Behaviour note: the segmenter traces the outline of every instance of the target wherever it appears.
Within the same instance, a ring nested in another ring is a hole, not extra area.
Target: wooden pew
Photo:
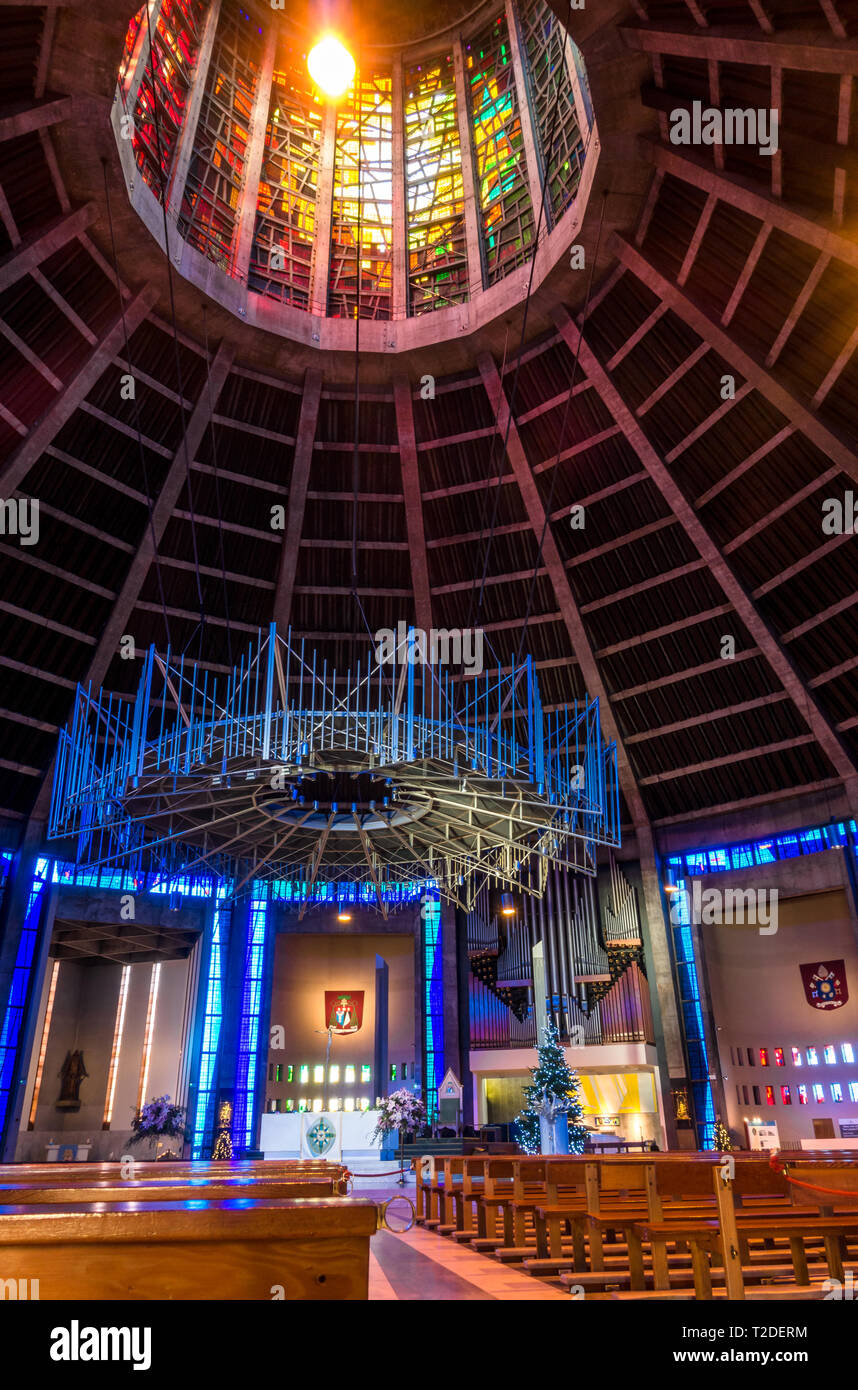
[[[666,1243],[681,1239],[691,1247],[696,1297],[709,1300],[713,1295],[710,1255],[720,1260],[728,1299],[744,1299],[746,1278],[790,1272],[797,1286],[807,1286],[810,1282],[805,1241],[821,1238],[829,1276],[843,1281],[842,1240],[858,1236],[858,1215],[819,1215],[817,1203],[812,1209],[782,1204],[779,1209],[738,1208],[736,1197],[791,1197],[790,1185],[784,1175],[767,1165],[746,1162],[735,1156],[735,1177],[726,1176],[720,1164],[712,1165],[710,1179],[716,1207],[715,1215],[664,1220],[657,1217],[638,1224],[637,1234],[652,1245],[655,1288],[665,1290],[670,1286],[666,1263]],[[791,1266],[748,1265],[748,1244],[751,1239],[788,1242]],[[842,1168],[843,1187],[850,1186],[858,1198],[858,1170]],[[829,1167],[808,1170],[822,1185],[836,1186]],[[656,1169],[654,1181],[657,1195],[662,1196],[670,1177]],[[705,1173],[697,1172],[701,1190],[705,1185]],[[684,1179],[687,1188],[695,1181],[693,1174]]]
[[[333,1175],[308,1172],[272,1178],[252,1177],[198,1180],[191,1183],[178,1178],[129,1180],[117,1182],[64,1183],[53,1185],[41,1181],[28,1184],[0,1183],[0,1220],[5,1209],[11,1206],[151,1201],[174,1202],[223,1200],[250,1197],[274,1199],[306,1197],[338,1196],[339,1180]]]
[[[643,1164],[636,1155],[589,1160],[586,1165],[584,1199],[566,1197],[537,1205],[534,1212],[537,1242],[537,1257],[523,1261],[523,1269],[532,1274],[555,1273],[565,1265],[577,1271],[569,1283],[581,1282],[592,1287],[605,1285],[609,1272],[639,1291],[645,1287],[645,1260],[639,1227],[642,1219],[661,1221],[674,1232],[676,1221],[703,1220],[716,1214],[712,1175],[719,1163],[719,1155],[659,1155],[656,1160],[650,1153]],[[667,1254],[667,1243],[678,1245],[683,1238],[676,1232],[673,1239],[652,1247],[656,1287],[668,1287],[668,1264],[678,1267],[693,1261],[698,1255]],[[621,1237],[608,1248],[623,1264],[608,1270],[604,1241],[607,1234]],[[562,1228],[569,1224],[573,1233],[572,1252],[565,1252],[561,1243]],[[751,1159],[752,1170],[768,1173],[768,1166]],[[589,1249],[589,1271],[584,1258],[585,1239]]]
[[[38,1200],[26,1194],[40,1190],[79,1192],[91,1190],[92,1197],[78,1196],[75,1200],[109,1200],[107,1194],[114,1189],[122,1200],[128,1200],[131,1193],[145,1187],[159,1190],[171,1185],[177,1193],[183,1190],[185,1199],[214,1196],[214,1187],[223,1188],[222,1196],[229,1196],[231,1188],[265,1187],[271,1196],[289,1195],[279,1189],[300,1180],[325,1185],[316,1194],[345,1194],[348,1188],[347,1179],[348,1169],[342,1164],[316,1160],[296,1160],[270,1164],[264,1163],[225,1172],[213,1170],[210,1165],[163,1165],[152,1163],[135,1165],[130,1176],[123,1165],[4,1165],[3,1172],[11,1177],[0,1177],[0,1204]]]
[[[457,1223],[456,1197],[455,1188],[461,1186],[464,1169],[468,1161],[463,1155],[444,1155],[440,1172],[430,1190],[438,1193],[439,1205],[439,1219],[435,1228],[438,1234],[445,1235],[455,1231]]]
[[[474,1155],[467,1157],[462,1171],[461,1180],[453,1189],[453,1200],[455,1213],[456,1229],[450,1233],[453,1240],[459,1243],[469,1243],[478,1237],[480,1231],[478,1205],[484,1193],[486,1173],[493,1162],[509,1163],[507,1159],[488,1158]]]
[[[442,1155],[427,1155],[411,1160],[416,1176],[416,1222],[440,1233],[456,1235],[465,1227],[470,1228],[470,1200],[476,1183],[481,1190],[483,1169],[488,1160],[482,1156]]]
[[[0,1164],[0,1181],[13,1181],[25,1174],[35,1177],[50,1177],[58,1173],[71,1176],[79,1174],[90,1179],[96,1176],[109,1177],[121,1171],[127,1158],[133,1159],[135,1170],[166,1176],[216,1174],[220,1176],[285,1171],[310,1167],[343,1167],[324,1158],[307,1158],[268,1160],[194,1160],[170,1162],[157,1162],[136,1157],[132,1152],[120,1160],[79,1163]]]
[[[0,1270],[4,1279],[37,1280],[40,1300],[213,1300],[295,1300],[356,1301],[368,1297],[369,1238],[377,1228],[377,1205],[370,1200],[336,1198],[305,1200],[219,1200],[200,1205],[154,1202],[112,1205],[109,1210],[81,1203],[73,1212],[46,1205],[7,1207],[0,1221]]]

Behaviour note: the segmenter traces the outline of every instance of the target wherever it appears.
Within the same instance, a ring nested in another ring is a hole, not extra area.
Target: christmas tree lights
[[[545,1117],[551,1124],[560,1116],[566,1114],[569,1126],[569,1151],[576,1153],[583,1152],[588,1130],[579,1122],[583,1112],[577,1073],[567,1065],[555,1023],[548,1021],[542,1043],[538,1047],[538,1066],[531,1069],[532,1082],[524,1088],[524,1106],[515,1121],[518,1144],[527,1155],[541,1154],[541,1138],[540,1119]]]

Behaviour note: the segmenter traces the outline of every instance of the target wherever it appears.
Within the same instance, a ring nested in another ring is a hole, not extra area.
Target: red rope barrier
[[[791,1184],[810,1191],[831,1195],[850,1198],[854,1200],[858,1194],[855,1190],[836,1189],[824,1186],[807,1183],[791,1176],[788,1170],[777,1154],[773,1152],[768,1165],[776,1172],[782,1175]]]
[[[361,1173],[348,1171],[345,1177],[365,1177],[388,1176],[410,1172],[410,1167],[403,1167],[390,1170],[379,1170],[373,1173]]]

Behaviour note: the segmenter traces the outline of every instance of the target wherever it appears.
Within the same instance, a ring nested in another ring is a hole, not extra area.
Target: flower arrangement
[[[140,1109],[132,1119],[131,1126],[133,1132],[129,1142],[133,1144],[147,1140],[178,1137],[184,1140],[187,1136],[184,1107],[170,1103],[170,1097],[166,1095],[154,1099]]]
[[[416,1133],[426,1120],[426,1108],[420,1097],[403,1088],[377,1100],[378,1117],[370,1141],[371,1143],[382,1142],[391,1132],[408,1133]]]

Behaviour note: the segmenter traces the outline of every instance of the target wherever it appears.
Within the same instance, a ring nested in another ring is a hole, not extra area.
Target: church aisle
[[[517,1301],[550,1300],[570,1301],[568,1295],[526,1275],[503,1266],[485,1256],[458,1246],[431,1233],[415,1228],[408,1232],[398,1233],[383,1231],[372,1237],[369,1298],[441,1301],[454,1300],[513,1300]]]

